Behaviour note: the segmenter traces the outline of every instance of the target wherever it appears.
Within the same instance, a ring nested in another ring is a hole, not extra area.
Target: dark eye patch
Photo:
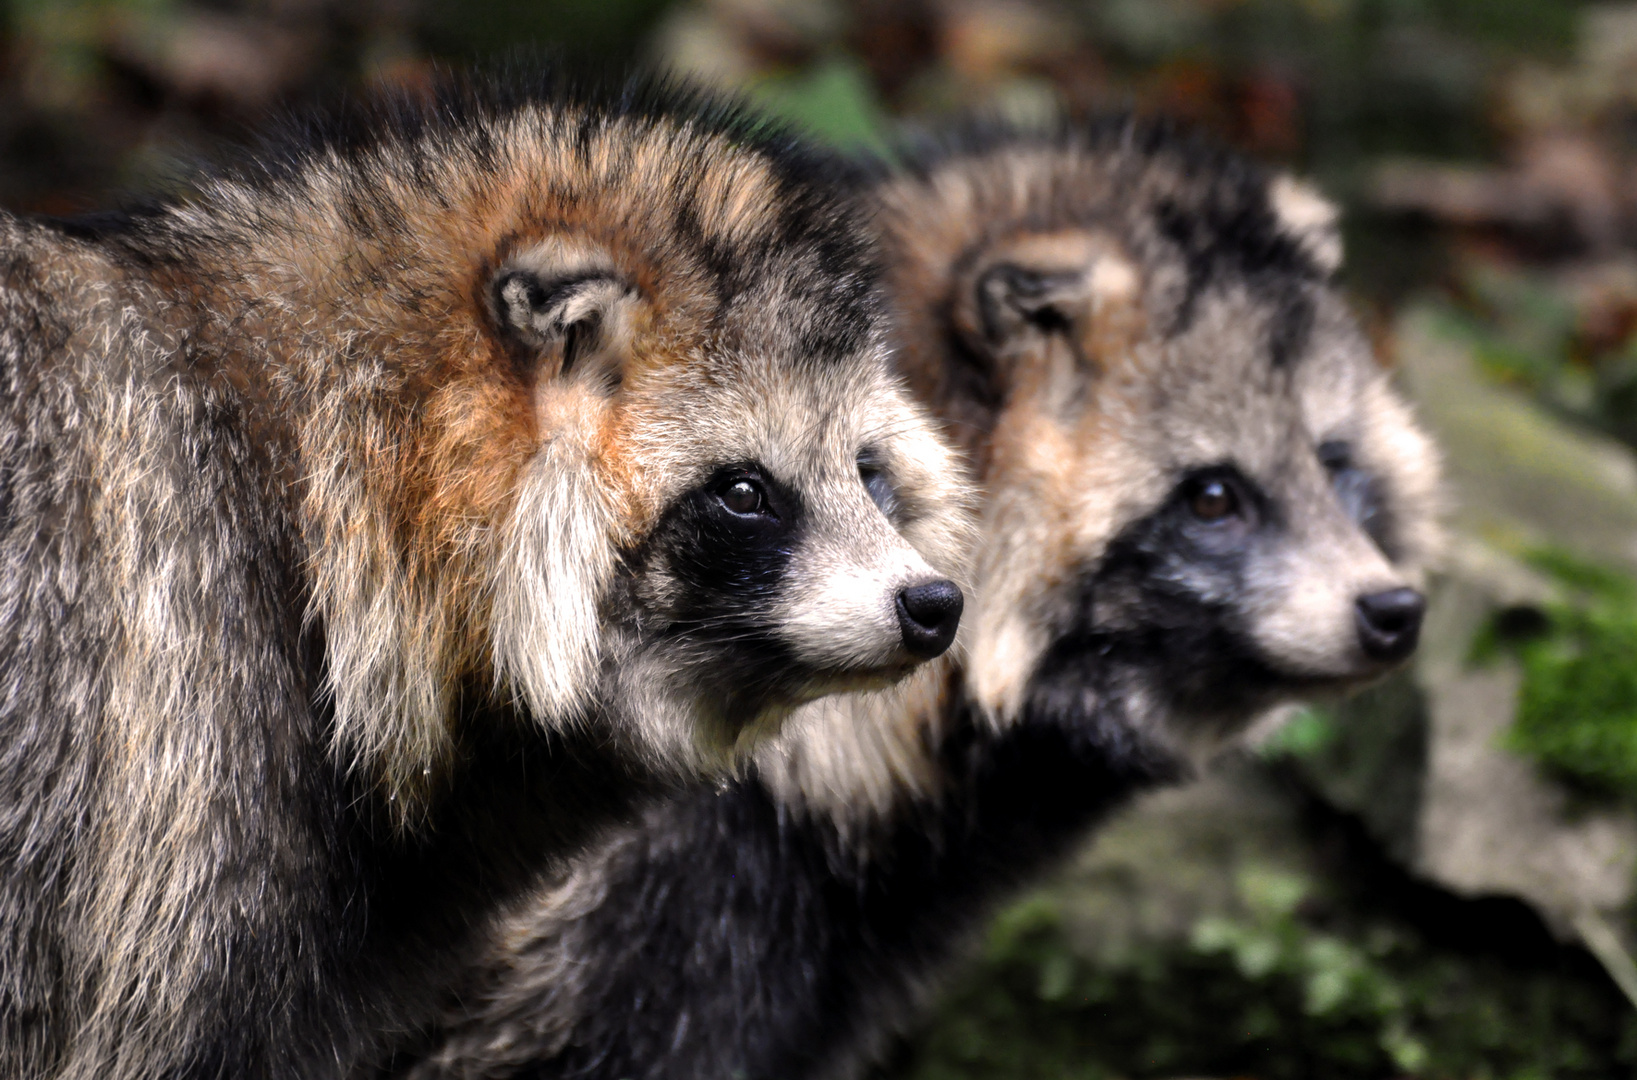
[[[759,619],[786,573],[802,517],[801,497],[752,462],[719,467],[708,480],[677,500],[666,513],[648,541],[677,587],[675,614],[688,621],[701,619],[738,625]]]
[[[857,465],[860,478],[871,498],[884,515],[896,521],[901,506],[894,483],[879,457],[873,450],[865,450],[857,457]]]
[[[724,715],[741,718],[754,715],[767,697],[788,691],[804,670],[777,632],[777,609],[805,523],[801,496],[754,462],[725,465],[670,505],[647,539],[628,559],[633,598],[657,624],[655,630],[673,643],[675,657],[704,666],[712,680],[735,687]]]
[[[1316,449],[1317,456],[1330,475],[1332,489],[1347,516],[1391,558],[1390,529],[1380,485],[1374,475],[1356,464],[1352,446],[1345,441],[1334,440],[1321,443]]]
[[[1083,686],[1087,671],[1142,671],[1157,690],[1192,709],[1219,710],[1241,707],[1237,701],[1256,701],[1273,676],[1259,658],[1245,609],[1246,581],[1279,542],[1282,520],[1278,506],[1262,488],[1228,461],[1193,470],[1178,477],[1167,501],[1120,531],[1083,584],[1084,602],[1076,608],[1075,624],[1064,628],[1050,653]],[[1218,515],[1219,500],[1231,490],[1232,511]],[[1204,495],[1208,514],[1200,515],[1194,503]]]

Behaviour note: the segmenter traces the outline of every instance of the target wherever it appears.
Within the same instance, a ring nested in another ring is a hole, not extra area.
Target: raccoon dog
[[[451,83],[435,93],[312,127],[293,150],[197,182],[197,196],[124,219],[72,224],[0,219],[0,1076],[27,1078],[317,1077],[339,1073],[376,1031],[402,1028],[483,913],[660,778],[718,769],[799,703],[841,688],[882,686],[950,644],[962,600],[948,576],[965,545],[953,459],[886,365],[873,244],[849,198],[798,151],[726,110],[654,88],[487,90]]]
[[[1422,605],[1419,581],[1434,541],[1435,458],[1330,282],[1342,255],[1332,209],[1302,185],[1158,128],[1122,121],[1047,137],[992,131],[949,141],[877,190],[908,376],[970,455],[987,493],[965,670],[891,699],[813,706],[758,761],[759,775],[729,790],[676,798],[610,839],[503,924],[443,1026],[401,1071],[417,1077],[789,1078],[854,1075],[993,901],[1041,870],[1136,791],[1185,776],[1195,761],[1275,703],[1345,689],[1401,663],[1415,647]]]

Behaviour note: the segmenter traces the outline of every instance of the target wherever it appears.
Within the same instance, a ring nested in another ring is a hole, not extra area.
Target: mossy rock
[[[1463,900],[1416,881],[1387,860],[1356,820],[1325,807],[1288,782],[1284,765],[1240,761],[1195,787],[1146,800],[1044,888],[1004,910],[928,1025],[898,1046],[875,1080],[1038,1080],[1241,1076],[1267,1080],[1382,1078],[1597,1078],[1637,1076],[1637,1015],[1586,952],[1557,942],[1536,915],[1514,900]]]

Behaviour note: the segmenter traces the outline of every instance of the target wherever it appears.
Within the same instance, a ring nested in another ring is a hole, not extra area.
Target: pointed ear
[[[490,292],[497,325],[516,353],[537,365],[541,374],[555,378],[582,377],[617,385],[641,299],[635,288],[602,260],[569,256],[555,247],[540,247],[511,260],[493,276]]]
[[[1092,363],[1105,366],[1114,351],[1127,346],[1141,323],[1141,279],[1134,263],[1112,239],[1097,233],[1077,231],[1067,233],[1027,235],[996,245],[976,260],[960,284],[954,320],[975,347],[997,359],[1035,348],[1045,339],[1059,335],[1074,345]]]

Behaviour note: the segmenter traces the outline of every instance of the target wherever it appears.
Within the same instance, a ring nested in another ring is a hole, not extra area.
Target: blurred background
[[[215,0],[0,0],[0,206],[55,214],[97,209],[175,185],[192,163],[276,110],[376,84],[424,81],[436,62],[460,66],[527,45],[562,46],[581,58],[656,62],[749,93],[764,106],[840,147],[879,148],[894,123],[977,106],[1032,121],[1126,107],[1196,123],[1256,155],[1311,175],[1346,207],[1350,289],[1363,319],[1449,455],[1455,539],[1415,669],[1347,705],[1304,711],[1195,785],[1152,798],[1121,819],[1050,882],[1002,910],[923,1025],[896,1044],[879,1080],[995,1078],[1529,1078],[1637,1076],[1637,295],[1637,5],[1558,0],[786,0]]]

